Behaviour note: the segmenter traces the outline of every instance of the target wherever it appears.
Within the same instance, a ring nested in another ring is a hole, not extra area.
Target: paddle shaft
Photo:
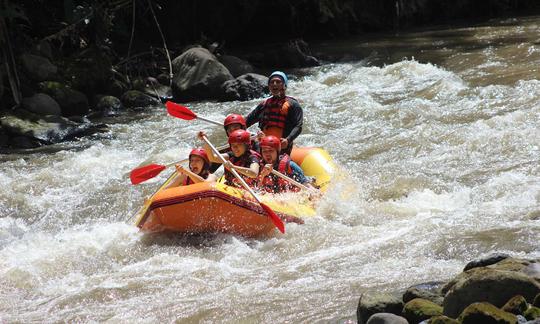
[[[300,188],[309,191],[314,191],[313,189],[306,186],[287,176],[275,170],[272,170],[272,173],[277,176],[285,180],[290,182]]]
[[[244,188],[244,189],[248,191],[259,204],[261,204],[261,202],[257,195],[253,191],[248,185],[245,181],[237,172],[234,168],[231,168],[230,170],[236,178],[240,181]],[[207,136],[203,136],[202,138],[219,158],[222,162],[222,163],[226,163],[226,162],[225,158],[221,155],[216,147],[215,148],[211,142],[205,137]]]
[[[218,122],[213,120],[202,117],[201,117],[197,115],[196,118],[207,122],[210,123],[220,126],[223,126],[223,123]]]

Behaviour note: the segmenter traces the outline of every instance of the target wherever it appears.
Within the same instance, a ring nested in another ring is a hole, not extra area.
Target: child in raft
[[[275,136],[265,136],[260,141],[260,150],[262,157],[262,164],[263,166],[258,179],[259,188],[271,193],[279,193],[289,191],[297,191],[300,189],[288,181],[272,174],[272,170],[276,170],[281,173],[309,187],[312,187],[308,178],[304,175],[303,171],[296,163],[292,161],[289,155],[285,153],[278,155],[281,150],[281,141]]]
[[[242,187],[242,186],[230,170],[234,168],[237,172],[246,182],[249,186],[254,187],[259,171],[260,155],[251,149],[251,140],[250,133],[242,128],[232,131],[228,138],[228,142],[231,150],[221,155],[227,161],[224,165],[225,169],[224,175],[226,184],[231,186]],[[209,146],[205,143],[205,150],[210,152],[209,158],[210,162],[219,163],[223,162],[214,153]],[[200,139],[206,135],[202,130],[197,134]]]
[[[171,183],[168,187],[184,186],[205,181],[210,182],[216,182],[216,176],[209,171],[210,163],[208,156],[205,150],[201,148],[195,148],[190,152],[189,157],[189,170],[178,164],[175,165],[178,175]]]

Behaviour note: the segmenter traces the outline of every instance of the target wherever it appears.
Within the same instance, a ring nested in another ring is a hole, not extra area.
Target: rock
[[[151,84],[147,84],[145,88],[144,89],[144,93],[157,99],[162,102],[166,101],[167,100],[172,99],[172,88],[168,86],[162,85],[159,83],[155,83]]]
[[[89,123],[81,124],[71,121],[63,117],[50,115],[46,116],[42,116],[20,109],[15,111],[4,114],[0,119],[0,124],[4,130],[15,138],[21,136],[47,144],[56,143],[76,137],[93,133],[104,130],[97,126]],[[23,145],[19,143],[18,145]]]
[[[478,267],[482,267],[494,264],[499,262],[510,257],[508,254],[500,253],[495,253],[479,260],[472,261],[468,263],[465,267],[463,271],[465,271]]]
[[[41,143],[35,139],[23,136],[15,136],[11,138],[10,145],[12,147],[14,147],[24,149],[29,149],[36,148],[41,146]]]
[[[45,81],[38,84],[41,91],[51,96],[61,107],[62,115],[67,117],[76,115],[79,116],[87,114],[89,110],[88,100],[85,94],[79,91],[73,89],[61,83],[52,81]]]
[[[528,306],[527,302],[524,297],[520,295],[513,296],[501,309],[504,311],[518,315],[522,314],[527,310]]]
[[[442,315],[443,309],[441,306],[434,303],[428,300],[417,298],[408,302],[404,305],[402,315],[411,323],[417,323],[430,318],[434,316]]]
[[[229,55],[223,55],[218,57],[219,61],[228,69],[234,78],[236,78],[242,75],[255,72],[254,71],[253,67],[250,63],[235,56]]]
[[[249,57],[248,60],[259,66],[271,67],[272,69],[281,68],[295,68],[316,66],[320,65],[319,61],[314,57],[309,54],[310,53],[308,45],[305,41],[297,39],[298,40],[291,40],[286,43],[270,44],[263,47],[260,52],[256,52]]]
[[[456,320],[443,315],[438,315],[440,316],[435,316],[431,318],[428,322],[430,324],[458,324],[460,323]]]
[[[126,108],[139,108],[158,105],[161,103],[158,100],[141,92],[137,90],[131,90],[126,92],[122,95],[121,100],[123,104]]]
[[[174,75],[172,87],[173,95],[176,100],[181,101],[208,99],[218,99],[222,97],[222,90],[221,85],[226,81],[233,79],[231,74],[224,65],[219,62],[215,56],[206,49],[196,47],[188,50],[178,57],[173,60],[173,69]]]
[[[458,321],[463,324],[472,324],[495,323],[504,323],[513,324],[517,322],[517,317],[513,314],[505,312],[499,309],[493,305],[489,303],[485,302],[479,303],[474,303],[465,308],[459,317]]]
[[[364,324],[373,314],[378,313],[391,313],[397,315],[401,315],[403,304],[399,295],[390,294],[386,293],[374,293],[370,294],[362,294],[359,300],[357,311],[357,320],[359,324]]]
[[[533,320],[540,319],[540,308],[533,306],[532,306],[523,313],[524,317],[528,320]]]
[[[540,290],[540,284],[534,279],[520,272],[512,271],[499,270],[487,267],[475,268],[465,272],[466,276],[461,276],[448,292],[444,299],[444,315],[451,317],[455,317],[467,306],[472,303],[480,301],[488,302],[496,306],[501,307],[512,297],[516,295],[522,295],[528,300],[533,298]]]
[[[104,96],[102,97],[101,97],[96,105],[96,110],[102,112],[103,117],[104,116],[109,116],[114,115],[119,111],[123,109],[123,106],[121,100],[113,96]]]
[[[539,307],[540,307],[540,293],[536,295],[533,301],[532,306]]]
[[[129,90],[129,86],[125,83],[119,80],[113,79],[109,84],[106,89],[106,92],[116,97],[121,97],[125,92]]]
[[[22,66],[26,74],[33,80],[38,82],[42,81],[51,80],[56,80],[58,77],[58,68],[54,65],[46,58],[40,56],[29,54],[23,54],[21,57]]]
[[[268,78],[264,76],[257,74],[250,73],[241,76],[233,80],[226,81],[222,86],[223,92],[224,94],[222,100],[229,100],[231,101],[236,100],[245,101],[250,100],[255,98],[259,98],[269,93],[268,86]]]
[[[169,80],[169,75],[164,73],[160,73],[156,78],[160,84],[167,86],[170,86],[171,82],[170,78]]]
[[[394,314],[388,313],[376,313],[371,316],[366,323],[367,324],[408,324],[407,320],[404,318],[400,316]]]
[[[7,147],[9,142],[9,135],[7,134],[0,128],[0,148],[5,147]]]
[[[443,282],[429,282],[412,286],[407,289],[403,296],[403,302],[406,303],[416,298],[420,298],[428,300],[438,305],[442,306],[444,297],[441,291],[442,288],[445,283]]]
[[[110,87],[113,74],[112,64],[108,55],[102,50],[94,46],[90,46],[74,56],[74,59],[66,63],[66,67],[64,71],[65,79],[68,80],[73,88],[83,90],[86,94],[91,96],[96,93],[103,92]]]
[[[22,103],[22,107],[31,112],[35,113],[39,115],[54,115],[58,116],[61,115],[61,108],[57,102],[53,98],[46,94],[42,93],[38,93],[28,98],[23,98]]]

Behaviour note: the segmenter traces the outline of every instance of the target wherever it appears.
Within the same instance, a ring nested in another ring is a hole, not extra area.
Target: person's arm
[[[213,163],[222,163],[221,159],[216,155],[215,154],[211,147],[205,142],[204,143],[203,148],[207,154],[210,162]],[[203,131],[199,131],[197,135],[198,138],[202,140],[202,136],[207,137],[206,133]],[[221,154],[224,159],[227,160],[229,159],[229,155],[226,153],[222,154]]]
[[[178,172],[175,177],[169,184],[167,187],[167,188],[171,188],[179,186],[181,186],[184,182],[186,175],[182,174],[183,173]]]
[[[300,135],[302,130],[303,122],[303,110],[298,102],[294,101],[291,106],[291,108],[288,113],[288,121],[293,125],[294,125],[290,132],[286,138],[287,142],[290,143]]]
[[[255,162],[251,163],[249,168],[243,167],[241,167],[233,165],[229,162],[230,165],[225,165],[225,167],[229,168],[231,167],[235,169],[238,173],[248,177],[251,178],[255,178],[258,176],[259,172],[259,163]]]
[[[255,109],[251,111],[245,119],[246,119],[246,128],[248,128],[260,120],[261,114],[262,111],[264,106],[263,105],[264,101],[258,105]]]
[[[291,178],[292,178],[302,184],[305,184],[309,182],[307,178],[305,176],[303,171],[300,167],[299,165],[292,161],[290,163],[291,170],[292,168],[292,173]]]

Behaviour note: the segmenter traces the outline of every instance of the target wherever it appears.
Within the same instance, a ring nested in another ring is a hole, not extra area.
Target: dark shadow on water
[[[250,246],[259,241],[255,239],[249,239],[228,234],[218,233],[186,233],[164,232],[159,233],[154,233],[144,234],[141,243],[146,246],[150,246],[155,245],[165,247],[178,246],[202,249],[216,247],[229,243],[231,240],[236,239],[242,241]]]

